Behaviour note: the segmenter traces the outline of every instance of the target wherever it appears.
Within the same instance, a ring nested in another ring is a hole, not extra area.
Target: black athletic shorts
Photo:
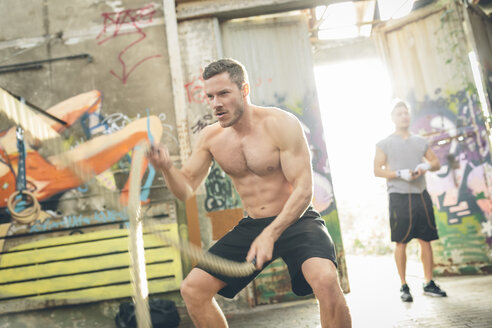
[[[293,291],[296,295],[302,296],[312,294],[312,289],[305,279],[301,269],[303,262],[310,258],[315,257],[325,258],[330,260],[337,266],[335,246],[319,213],[310,206],[303,216],[286,229],[274,245],[272,260],[264,264],[264,268],[280,256],[287,264]],[[208,252],[230,260],[244,263],[252,242],[276,217],[254,219],[250,217],[245,217],[237,225],[210,248]],[[259,274],[260,270],[247,277],[234,278],[215,273],[203,268],[196,266],[228,284],[218,294],[231,299]]]
[[[391,242],[408,243],[411,239],[416,238],[426,241],[431,241],[439,238],[436,226],[432,202],[430,196],[426,190],[422,194],[414,193],[409,194],[393,193],[389,193],[390,228],[391,226]]]

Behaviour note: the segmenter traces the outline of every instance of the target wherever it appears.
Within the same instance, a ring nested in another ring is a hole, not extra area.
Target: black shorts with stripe
[[[291,279],[292,289],[295,294],[301,296],[312,294],[312,289],[305,279],[301,267],[305,260],[314,257],[329,259],[337,266],[335,246],[328,232],[323,219],[311,206],[302,216],[284,231],[274,245],[273,256],[272,260],[264,264],[264,268],[278,257],[282,258],[287,265]],[[244,262],[252,242],[276,217],[254,219],[246,216],[237,225],[210,248],[208,252],[236,262]],[[252,275],[246,277],[234,278],[215,273],[201,267],[200,263],[196,266],[228,284],[218,292],[221,296],[232,298],[261,272],[256,270]]]
[[[436,226],[432,202],[430,196],[426,190],[421,193],[412,193],[408,194],[396,193],[389,193],[389,200],[390,221],[391,233],[391,241],[401,243],[408,243],[411,239],[415,238],[427,241],[435,240],[439,238]]]

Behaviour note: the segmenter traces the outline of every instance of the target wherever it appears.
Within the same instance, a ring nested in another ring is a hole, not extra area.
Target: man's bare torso
[[[244,208],[251,217],[260,218],[278,215],[292,192],[292,187],[281,170],[280,151],[272,137],[270,132],[266,129],[264,120],[270,115],[270,109],[262,109],[261,115],[255,115],[256,123],[247,133],[240,135],[233,128],[222,128],[217,124],[210,127],[208,148],[212,156],[220,166],[231,178],[242,200]]]

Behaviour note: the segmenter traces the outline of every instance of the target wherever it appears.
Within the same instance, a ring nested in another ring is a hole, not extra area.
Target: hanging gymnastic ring
[[[38,216],[40,211],[40,207],[39,203],[34,195],[30,192],[26,190],[16,191],[11,194],[7,202],[7,207],[11,214],[13,219],[18,222],[22,224],[30,224],[35,221]],[[16,197],[23,194],[26,195],[31,199],[33,206],[17,213],[14,209],[21,200],[22,199],[16,199]]]

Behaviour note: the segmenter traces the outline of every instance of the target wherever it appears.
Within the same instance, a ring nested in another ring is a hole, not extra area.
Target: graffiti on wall
[[[102,95],[97,89],[66,99],[46,111],[66,122],[68,127],[50,122],[51,128],[60,134],[61,144],[54,148],[51,142],[37,140],[31,137],[29,131],[24,131],[24,138],[20,140],[17,127],[12,125],[0,132],[0,272],[0,300],[5,307],[19,307],[17,300],[31,299],[30,306],[45,307],[47,302],[34,303],[41,299],[59,299],[62,303],[71,297],[80,300],[95,300],[131,296],[128,262],[128,215],[124,208],[128,200],[129,174],[134,147],[143,141],[160,141],[166,133],[173,136],[173,127],[167,123],[165,114],[141,117],[131,118],[122,113],[115,113],[105,116],[101,113]],[[145,159],[139,174],[142,182],[141,199],[147,220],[157,221],[174,213],[158,193],[150,194],[151,186],[158,186],[154,183],[155,171]],[[151,271],[161,276],[181,269],[179,257],[175,252],[156,252],[166,246],[150,234],[143,237],[153,244],[153,249],[145,254],[150,263],[164,263],[161,254],[173,258],[167,263],[179,263]],[[89,171],[94,178],[84,182],[77,173],[64,164],[67,158],[77,166]],[[176,279],[161,282],[154,290],[177,290],[181,277],[176,273]],[[18,193],[29,194],[31,198],[11,197]],[[99,271],[105,272],[105,279],[97,278]],[[21,143],[24,151],[18,151]]]
[[[191,131],[194,135],[195,134],[199,133],[202,129],[211,124],[215,122],[216,122],[216,120],[212,114],[205,114],[196,120],[194,124],[191,127]]]
[[[205,181],[205,190],[206,192],[204,204],[206,211],[210,213],[222,210],[236,208],[242,206],[239,197],[234,187],[231,180],[214,160],[210,171]],[[207,112],[210,112],[209,106],[210,102],[205,92],[204,85],[204,80],[202,76],[203,69],[200,69],[200,74],[192,77],[190,81],[184,85],[188,103],[193,104],[201,104],[207,106]],[[199,116],[190,126],[191,134],[197,134],[207,126],[216,122],[216,118],[210,113]]]
[[[205,204],[205,209],[209,212],[239,207],[241,204],[239,197],[233,185],[231,180],[214,160],[212,166],[205,182],[206,195]]]
[[[325,222],[327,228],[337,248],[337,261],[339,265],[338,269],[341,285],[344,290],[349,290],[349,287],[342,236],[336,204],[332,186],[331,173],[329,166],[327,150],[325,142],[320,110],[317,97],[315,90],[306,90],[301,99],[289,99],[288,93],[275,92],[273,95],[274,103],[266,103],[260,104],[266,106],[274,106],[285,110],[296,116],[300,122],[307,140],[311,155],[313,174],[313,198],[312,202],[314,207],[321,215]],[[289,298],[289,292],[282,297]],[[287,274],[286,268],[283,275]],[[258,277],[262,278],[262,274]]]
[[[162,55],[157,54],[141,57],[136,62],[129,64],[125,54],[138,46],[138,44],[145,40],[147,36],[142,27],[151,23],[156,11],[153,4],[149,4],[141,8],[135,9],[129,9],[121,11],[102,13],[103,20],[103,29],[96,38],[98,46],[100,46],[113,39],[122,37],[129,42],[118,54],[118,61],[121,66],[120,71],[110,70],[110,74],[114,76],[124,84],[126,84],[130,76],[136,68],[148,60],[162,57]],[[136,35],[136,39],[127,37]]]
[[[275,104],[262,104],[266,106],[274,106],[285,109],[295,115],[301,123],[309,145],[311,153],[313,168],[314,195],[313,202],[314,207],[323,215],[331,213],[336,207],[333,193],[330,169],[329,170],[328,158],[319,108],[318,107],[316,94],[307,94],[303,99],[291,102],[287,102],[287,95],[275,93],[274,96],[275,100]]]
[[[432,148],[440,160],[441,168],[438,172],[426,174],[428,189],[436,209],[436,216],[440,238],[444,246],[444,259],[453,263],[488,262],[490,254],[486,247],[492,247],[492,204],[489,186],[486,177],[491,168],[491,159],[487,133],[476,99],[467,95],[466,91],[443,95],[437,90],[437,100],[428,100],[418,105],[417,112],[412,122],[412,131],[427,137]]]
[[[193,76],[190,82],[187,82],[184,86],[186,92],[187,98],[188,103],[207,104],[210,104],[209,100],[204,90],[204,80],[202,76],[202,72],[197,76]]]
[[[18,179],[19,168],[25,167],[24,188],[33,195],[32,203],[40,203],[40,210],[37,216],[32,216],[31,226],[35,228],[45,220],[51,218],[63,221],[63,225],[70,220],[69,216],[75,213],[91,213],[96,221],[102,211],[109,211],[106,201],[98,193],[106,191],[110,194],[117,194],[122,205],[127,203],[128,175],[133,147],[143,140],[159,140],[167,134],[176,143],[173,127],[166,122],[166,116],[162,113],[158,116],[152,115],[132,119],[121,113],[114,113],[104,117],[100,112],[102,95],[97,89],[70,98],[48,109],[49,112],[67,122],[71,137],[63,141],[65,147],[58,149],[45,149],[43,143],[27,138],[24,142],[25,155],[21,156],[18,150],[16,127],[12,126],[0,133],[0,170],[2,185],[0,189],[0,222],[9,222],[13,214],[24,211],[29,208],[30,204],[19,202],[14,211],[8,210],[9,200],[13,193],[19,190]],[[83,183],[74,171],[60,165],[63,158],[68,158],[92,172],[94,179]],[[148,201],[150,187],[155,175],[152,167],[145,162],[141,175],[148,169],[142,192],[142,201]],[[52,125],[58,132],[67,134],[63,125]],[[82,130],[85,136],[74,137],[74,131]]]

